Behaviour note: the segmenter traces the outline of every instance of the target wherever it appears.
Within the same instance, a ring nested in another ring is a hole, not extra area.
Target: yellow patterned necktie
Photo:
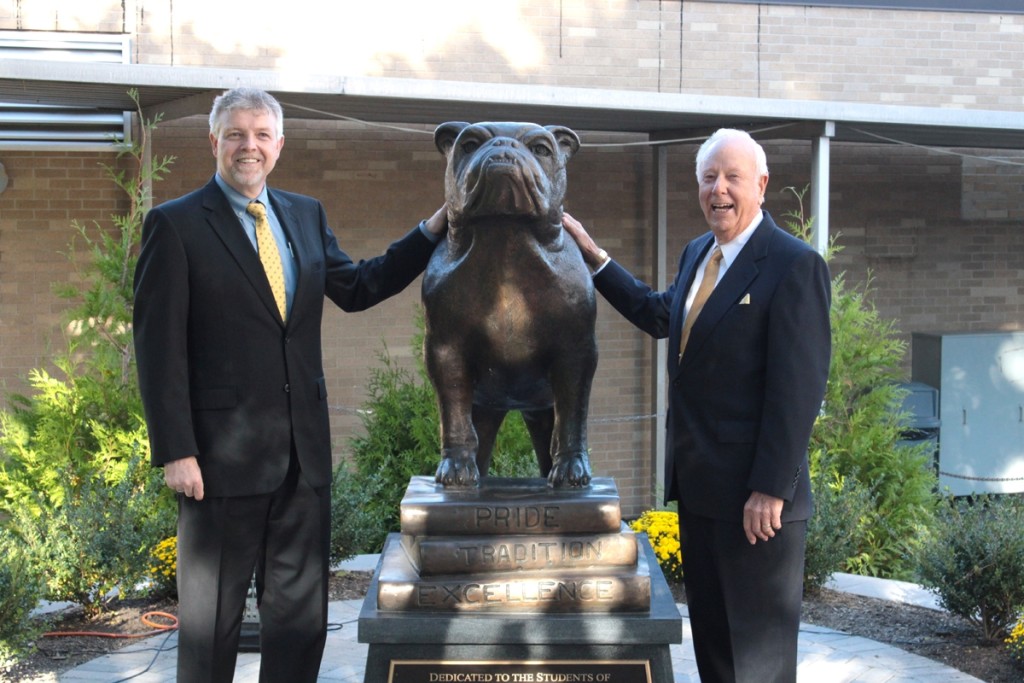
[[[679,360],[681,360],[690,332],[696,319],[700,313],[711,293],[716,283],[723,255],[720,247],[716,245],[704,272],[702,279],[684,323],[680,344]]]
[[[282,321],[286,321],[287,311],[287,303],[283,270],[280,251],[272,234],[264,205],[256,200],[247,205],[247,212],[255,218],[257,245],[259,256],[272,290]]]

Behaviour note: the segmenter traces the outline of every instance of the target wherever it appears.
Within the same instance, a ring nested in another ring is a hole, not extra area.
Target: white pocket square
[[[739,301],[739,305],[745,305],[750,304],[751,301],[749,292],[748,293],[744,295],[744,297]]]

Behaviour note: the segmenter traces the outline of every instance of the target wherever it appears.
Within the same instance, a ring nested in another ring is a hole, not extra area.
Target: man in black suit
[[[441,209],[378,257],[355,263],[339,248],[320,201],[265,185],[284,143],[282,107],[271,95],[255,89],[238,88],[216,97],[210,117],[210,138],[217,165],[216,175],[202,188],[152,209],[146,216],[135,280],[134,332],[140,384],[155,466],[163,466],[166,484],[179,493],[178,542],[179,637],[178,681],[232,681],[247,589],[255,567],[260,588],[261,681],[316,681],[326,636],[332,459],[321,345],[321,321],[325,296],[345,311],[361,311],[399,292],[422,272],[447,221]]]
[[[780,229],[761,207],[769,176],[763,149],[744,131],[722,129],[701,146],[696,161],[700,203],[710,230],[685,246],[674,283],[664,292],[654,292],[607,256],[570,215],[563,221],[595,272],[595,288],[629,321],[655,338],[669,338],[669,401],[666,500],[678,500],[685,588],[701,682],[765,683],[795,681],[806,528],[811,509],[807,449],[812,426],[821,408],[830,363],[830,277],[824,260],[809,245]]]

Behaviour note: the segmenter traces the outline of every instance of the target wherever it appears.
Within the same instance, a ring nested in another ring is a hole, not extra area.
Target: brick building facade
[[[131,63],[553,86],[1018,112],[1024,109],[1024,14],[892,10],[664,0],[535,0],[476,2],[323,4],[297,0],[285,12],[279,3],[250,2],[244,9],[195,0],[0,0],[0,31],[128,34]],[[880,142],[876,144],[835,143],[831,153],[831,228],[843,249],[831,265],[853,284],[872,278],[874,303],[905,335],[918,330],[1024,330],[1024,150],[926,148]],[[104,223],[125,207],[99,166],[116,162],[113,153],[0,147],[0,159],[10,180],[0,201],[0,379],[7,391],[22,391],[28,369],[47,365],[48,351],[58,337],[61,304],[50,286],[69,277],[65,258],[73,220]],[[286,143],[271,184],[322,198],[341,244],[355,258],[374,255],[442,202],[444,161],[432,144],[432,126],[307,120],[286,102]],[[600,358],[591,405],[590,437],[596,474],[615,477],[629,515],[653,504],[651,368],[655,345],[600,302],[598,328]],[[580,130],[583,148],[570,163],[568,207],[614,257],[643,278],[652,278],[654,156],[645,136]],[[330,311],[324,320],[325,355],[337,457],[344,459],[369,372],[384,344],[401,362],[410,363],[418,282],[399,297],[359,315]],[[156,202],[172,198],[205,182],[215,169],[203,117],[162,122],[154,141],[154,153],[178,156],[169,177],[154,188]],[[694,142],[671,147],[668,157],[669,267],[686,241],[704,231],[693,172]],[[766,207],[778,220],[798,206],[788,187],[804,188],[811,179],[811,143],[804,140],[765,140],[771,174]]]

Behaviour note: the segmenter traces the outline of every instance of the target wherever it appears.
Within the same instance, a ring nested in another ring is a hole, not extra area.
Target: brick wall
[[[65,348],[61,329],[62,315],[67,305],[54,294],[53,284],[70,282],[75,276],[66,254],[70,253],[75,234],[71,226],[74,220],[92,230],[96,222],[109,225],[109,215],[127,210],[121,194],[103,174],[100,164],[115,165],[115,155],[59,153],[0,152],[0,156],[9,177],[8,187],[0,197],[0,338],[0,386],[7,392],[25,393],[28,389],[24,381],[30,368],[48,367],[51,351]]]
[[[270,0],[254,0],[248,6],[252,16],[274,16],[272,21],[247,21],[242,29],[230,5],[202,0],[126,0],[118,5],[90,0],[37,0],[0,5],[0,30],[125,32],[133,36],[132,59],[136,63],[532,84],[651,91],[1005,110],[1019,110],[1024,99],[1024,15],[809,7],[660,0],[526,0],[498,3],[321,3],[299,0],[285,14]]]
[[[985,202],[964,188],[964,170],[978,161],[906,148],[837,144],[833,150],[832,223],[843,249],[832,266],[854,284],[873,274],[873,300],[884,317],[896,319],[901,331],[1024,329],[1024,243],[1018,218],[974,218]],[[72,237],[71,220],[103,222],[121,208],[118,193],[98,168],[114,158],[96,154],[0,152],[11,183],[0,199],[0,377],[8,389],[18,389],[28,369],[46,364],[48,345],[58,335],[61,304],[50,286],[70,276],[62,253]],[[440,204],[444,163],[429,134],[375,130],[344,123],[287,121],[285,149],[273,177],[276,186],[321,197],[342,246],[355,258],[373,256]],[[631,513],[651,503],[652,343],[601,301],[597,332],[601,354],[590,407],[590,437],[596,472],[615,477]],[[652,244],[652,155],[648,147],[597,147],[597,143],[636,142],[636,137],[583,133],[584,147],[570,163],[568,209],[587,224],[600,244],[639,276],[649,280]],[[419,281],[400,295],[372,310],[352,315],[330,310],[324,321],[325,358],[337,455],[344,458],[348,437],[360,427],[355,412],[364,399],[368,373],[384,343],[400,362],[411,366],[413,319],[419,296]],[[169,199],[208,181],[214,166],[202,118],[161,125],[155,139],[156,153],[178,155],[169,178],[155,186],[156,201]],[[673,269],[682,244],[704,230],[693,179],[694,145],[674,147],[669,154],[669,264]],[[766,207],[778,220],[798,206],[786,186],[804,187],[810,175],[810,144],[769,142],[766,146],[772,173]],[[999,176],[1000,183],[1022,182],[1020,165]],[[967,217],[961,214],[966,200],[976,207]],[[997,192],[995,205],[1006,205],[1006,197]]]
[[[295,12],[305,32],[290,40],[288,16],[236,30],[217,4],[184,0],[127,0],[119,6],[79,0],[0,4],[0,29],[131,32],[134,62],[215,66],[728,95],[1013,110],[1024,104],[1024,16],[742,5],[709,2],[541,0],[504,5],[477,3],[462,16],[442,16],[446,3],[409,3],[407,12],[366,4],[319,10],[324,21],[310,23],[307,12]],[[872,302],[908,336],[911,331],[1024,329],[1024,239],[1022,235],[1024,154],[1009,151],[925,150],[911,147],[837,144],[832,147],[831,224],[843,249],[832,264],[853,285],[872,277]],[[49,340],[57,339],[61,306],[50,285],[70,277],[64,257],[72,220],[103,222],[122,209],[118,192],[99,170],[113,155],[0,151],[11,184],[0,199],[0,379],[7,390],[21,390],[28,369],[47,364]],[[443,160],[433,146],[429,125],[413,133],[341,122],[305,122],[288,118],[284,152],[273,177],[274,185],[322,198],[342,246],[355,258],[374,255],[436,207],[442,199]],[[600,359],[590,407],[590,439],[596,473],[615,477],[630,515],[655,502],[651,484],[652,342],[623,321],[602,300],[598,320]],[[570,165],[567,207],[619,261],[647,280],[651,278],[653,153],[645,146],[596,146],[642,138],[580,131],[584,146]],[[399,362],[412,364],[410,342],[419,282],[397,297],[363,314],[328,313],[324,323],[325,354],[337,458],[344,457],[371,366],[384,342]],[[206,183],[215,168],[203,119],[163,123],[155,139],[155,153],[179,156],[168,179],[154,188],[158,202]],[[694,145],[682,145],[669,150],[669,263],[673,270],[682,244],[704,230],[693,173]],[[772,173],[766,207],[779,220],[797,205],[787,186],[802,188],[810,181],[810,143],[773,141],[765,144]]]

